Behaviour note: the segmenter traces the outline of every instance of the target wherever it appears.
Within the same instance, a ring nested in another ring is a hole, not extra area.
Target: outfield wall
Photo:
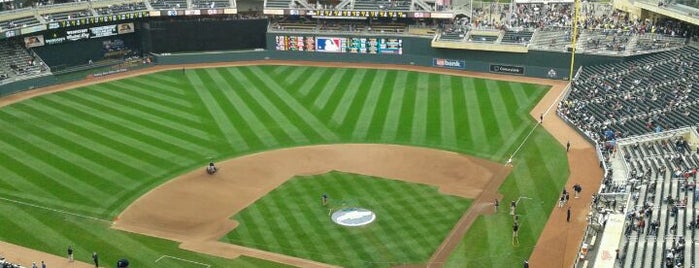
[[[135,26],[135,34],[118,36],[127,40],[128,45],[147,54],[154,53],[155,61],[159,64],[183,64],[265,60],[305,60],[335,62],[348,62],[414,65],[490,73],[494,73],[566,80],[570,66],[570,53],[562,52],[536,51],[531,50],[527,53],[515,53],[436,48],[431,47],[432,38],[388,34],[362,35],[334,34],[328,33],[320,35],[311,34],[266,32],[267,20],[244,20],[200,18],[153,18],[133,21]],[[280,50],[277,43],[278,36],[292,36],[308,38],[335,38],[348,40],[352,38],[389,38],[402,41],[400,52],[394,51],[389,54],[372,54],[294,51]],[[72,65],[81,63],[102,53],[102,39],[97,39],[42,47],[38,52],[54,67],[60,64]],[[45,77],[0,86],[0,96],[27,89],[65,82],[65,79]],[[576,58],[576,66],[592,65],[628,61],[635,57],[619,57],[578,54]],[[245,51],[220,51],[225,49]],[[182,51],[194,51],[189,53],[182,53]],[[207,50],[220,50],[212,52]]]

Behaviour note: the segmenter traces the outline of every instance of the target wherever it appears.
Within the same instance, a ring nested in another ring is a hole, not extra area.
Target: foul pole
[[[571,41],[571,46],[572,50],[570,68],[569,73],[569,77],[568,81],[572,81],[574,73],[574,65],[576,49],[577,37],[578,26],[579,14],[579,0],[575,0],[574,3],[573,25],[573,29]]]

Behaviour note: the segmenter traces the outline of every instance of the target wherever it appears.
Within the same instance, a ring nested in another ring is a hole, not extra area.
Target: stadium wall
[[[264,60],[307,60],[337,62],[365,62],[389,64],[415,65],[442,68],[448,68],[480,72],[487,72],[559,79],[566,79],[568,75],[570,53],[562,52],[532,51],[525,53],[509,53],[436,48],[431,47],[431,38],[384,34],[372,36],[329,34],[315,35],[267,32],[267,20],[262,19],[246,20],[200,18],[162,17],[134,21],[135,32],[117,37],[125,39],[129,46],[141,50],[144,54],[153,53],[155,62],[159,64],[180,64]],[[400,56],[395,50],[388,54],[365,54],[297,51],[279,50],[278,37],[292,35],[316,38],[329,37],[346,38],[361,37],[401,39]],[[69,42],[56,45],[48,45],[35,49],[49,64],[62,63],[85,64],[87,55],[103,53],[102,42],[107,39],[97,39]],[[45,77],[22,81],[0,86],[0,95],[7,95],[18,91],[65,82],[61,76]],[[579,54],[576,58],[576,66],[589,65],[628,61],[634,57],[620,57]],[[79,76],[73,79],[85,78]]]

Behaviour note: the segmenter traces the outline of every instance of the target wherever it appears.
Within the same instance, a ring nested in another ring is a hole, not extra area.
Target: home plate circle
[[[369,210],[361,208],[345,208],[332,213],[331,218],[334,222],[340,225],[353,227],[366,225],[372,222],[376,219],[376,214]]]

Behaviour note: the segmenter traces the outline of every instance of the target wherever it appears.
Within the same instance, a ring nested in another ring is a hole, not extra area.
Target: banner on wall
[[[433,58],[433,66],[436,67],[447,68],[464,70],[465,68],[465,61],[463,60],[444,59],[442,58]]]
[[[491,64],[490,67],[490,72],[507,74],[520,75],[524,75],[525,73],[525,67],[521,66],[502,65],[498,64]]]

